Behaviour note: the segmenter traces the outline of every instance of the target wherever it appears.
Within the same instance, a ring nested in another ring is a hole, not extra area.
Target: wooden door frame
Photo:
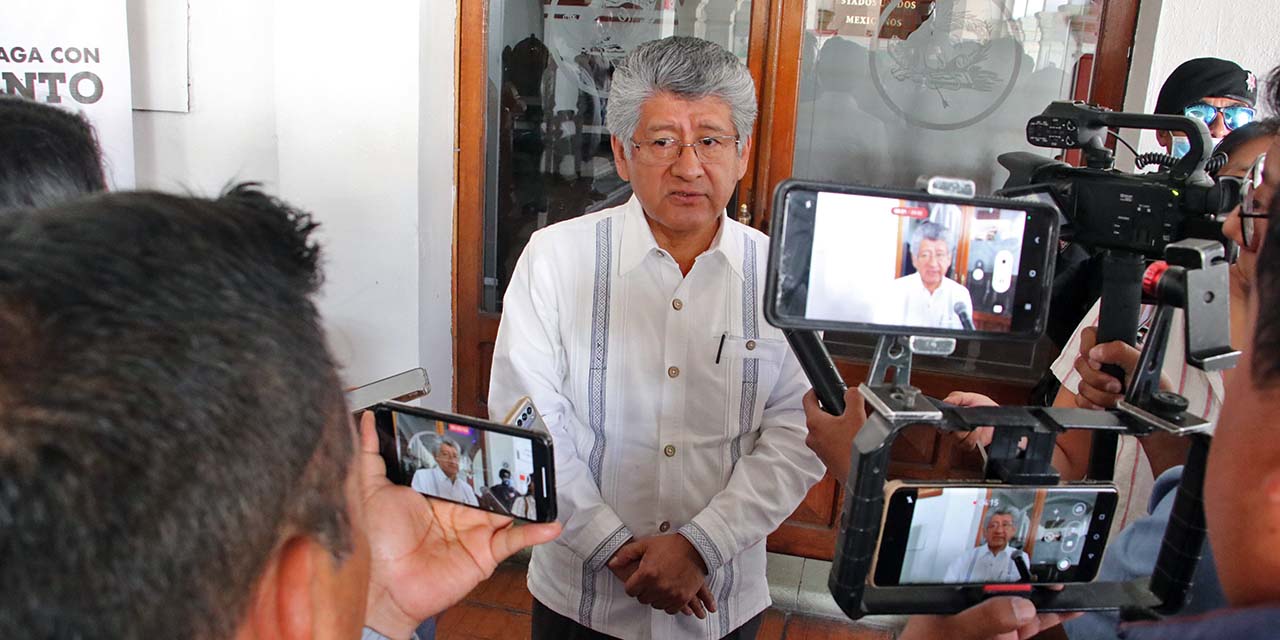
[[[475,361],[480,354],[491,352],[501,314],[481,311],[483,288],[484,189],[486,164],[488,8],[490,0],[459,0],[456,69],[458,100],[456,139],[458,143],[455,182],[458,188],[455,215],[455,240],[453,248],[454,410],[468,415],[488,416],[486,401],[488,363]],[[757,88],[757,101],[763,100],[767,66],[765,58],[773,13],[785,2],[781,0],[752,0],[750,32],[747,63]],[[739,201],[754,209],[753,194],[761,145],[755,144],[744,179],[739,183]],[[758,141],[765,125],[758,117],[752,136]]]
[[[456,67],[458,102],[456,139],[458,143],[455,181],[457,188],[453,253],[454,409],[467,415],[487,416],[487,408],[479,393],[485,387],[476,358],[486,340],[492,341],[500,314],[483,312],[481,308],[483,269],[484,198],[487,101],[487,0],[461,0],[459,4]]]
[[[455,179],[458,189],[455,219],[453,302],[455,385],[453,402],[455,410],[474,415],[487,415],[484,394],[488,368],[473,360],[493,344],[500,315],[481,311],[483,267],[484,193],[487,92],[488,0],[459,0],[456,68],[458,103],[456,139],[459,145]],[[772,193],[777,184],[791,175],[794,152],[805,0],[753,0],[747,63],[756,83],[760,112],[754,131],[754,150],[740,188],[740,202],[748,204],[752,226],[767,230]],[[1102,16],[1090,100],[1113,109],[1122,109],[1129,70],[1129,58],[1136,26],[1140,0],[1107,0]]]
[[[500,315],[481,311],[483,267],[484,185],[486,164],[488,0],[459,0],[456,72],[458,91],[456,185],[453,302],[455,391],[454,410],[470,415],[485,416],[489,364]],[[805,0],[753,0],[747,63],[756,82],[760,110],[754,132],[754,150],[740,188],[739,201],[747,204],[753,226],[767,230],[773,188],[792,173]],[[1122,108],[1129,67],[1129,55],[1136,26],[1139,0],[1108,0],[1101,21],[1091,100],[1113,109]],[[768,538],[769,549],[816,558],[831,559],[843,493],[829,476],[810,492],[801,508],[830,514],[829,521],[810,524],[787,522]],[[899,477],[929,478],[952,467],[955,451],[942,445],[936,432],[925,434],[903,434],[896,447],[913,447],[920,452],[920,462],[894,462],[890,471]],[[1026,397],[1023,387],[985,380],[974,387],[1003,402],[1017,402]],[[944,396],[954,382],[948,377],[921,371],[912,380],[928,393]],[[859,379],[866,376],[866,365],[843,361],[837,363],[846,379]]]

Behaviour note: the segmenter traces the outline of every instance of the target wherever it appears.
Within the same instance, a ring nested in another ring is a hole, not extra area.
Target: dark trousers
[[[535,598],[533,602],[532,617],[532,640],[618,640],[614,637],[593,630],[548,608]],[[725,636],[722,640],[755,640],[762,623],[764,612],[762,612]]]

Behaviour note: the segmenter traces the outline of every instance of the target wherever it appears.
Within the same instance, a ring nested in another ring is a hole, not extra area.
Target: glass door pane
[[[1008,173],[996,163],[999,154],[1019,150],[1051,155],[1057,151],[1033,147],[1025,141],[1026,122],[1053,101],[1088,96],[1099,29],[1103,0],[807,0],[802,44],[793,175],[807,179],[913,188],[919,176],[942,175],[974,179],[979,193],[987,194],[1003,185]],[[1044,370],[1053,351],[1046,345],[959,342],[956,355],[946,359],[920,359],[925,367],[949,372],[1032,381]],[[868,358],[875,343],[864,337],[830,333],[826,336],[834,353]]]
[[[751,0],[490,0],[487,64],[489,70],[486,127],[485,226],[483,310],[497,312],[515,263],[532,233],[549,224],[624,202],[631,195],[628,186],[616,175],[604,119],[612,69],[632,48],[643,42],[678,34],[709,39],[729,49],[746,62],[751,15]]]
[[[1025,123],[1054,100],[1070,99],[1078,87],[1087,90],[1097,41],[1102,2],[1061,0],[807,0],[793,174],[805,178],[913,187],[919,175],[941,175],[974,178],[981,194],[1000,186],[1007,174],[995,161],[999,154],[1013,151],[1052,152],[1030,146],[1025,139]]]

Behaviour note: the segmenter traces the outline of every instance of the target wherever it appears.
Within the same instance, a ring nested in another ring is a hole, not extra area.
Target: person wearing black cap
[[[1230,131],[1252,122],[1256,116],[1255,104],[1257,89],[1256,75],[1233,62],[1216,58],[1206,57],[1189,60],[1179,65],[1165,81],[1159,93],[1155,110],[1156,114],[1189,116],[1204,121],[1214,141],[1223,139]],[[1178,158],[1191,149],[1187,138],[1165,131],[1158,131],[1156,140],[1171,154]]]

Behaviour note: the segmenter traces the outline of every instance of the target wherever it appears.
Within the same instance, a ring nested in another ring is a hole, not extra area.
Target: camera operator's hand
[[[1081,377],[1075,396],[1077,407],[1089,409],[1100,409],[1113,408],[1124,395],[1124,388],[1120,380],[1102,371],[1102,366],[1106,364],[1118,365],[1125,371],[1126,379],[1132,376],[1139,359],[1140,351],[1136,348],[1118,340],[1100,345],[1096,344],[1097,331],[1096,327],[1086,327],[1080,333],[1080,353],[1076,360],[1074,369]],[[1169,381],[1162,375],[1160,386],[1163,390],[1171,387]]]
[[[993,428],[988,426],[975,428],[968,431],[949,431],[945,432],[959,444],[971,449],[984,448],[990,444],[993,438]],[[1000,406],[994,400],[982,394],[971,392],[954,391],[945,398],[943,402],[962,407],[991,407]]]
[[[379,453],[373,414],[366,412],[360,420],[359,468],[365,521],[371,552],[370,581],[367,598],[366,625],[391,638],[409,637],[419,623],[458,601],[494,572],[497,564],[520,549],[553,540],[561,532],[559,523],[513,526],[513,519],[453,503],[428,499],[408,487],[394,485],[387,479],[385,465]]]
[[[857,389],[852,387],[846,390],[844,398],[846,406],[845,412],[840,416],[833,416],[822,409],[813,390],[808,391],[803,398],[803,403],[808,431],[806,438],[806,445],[817,454],[821,461],[826,465],[828,473],[842,484],[847,480],[851,463],[853,439],[867,419],[863,400]]]
[[[897,640],[932,640],[942,638],[949,640],[1024,640],[1078,615],[1038,614],[1032,602],[1024,598],[1010,597],[997,597],[985,601],[957,614],[949,616],[912,616]]]

